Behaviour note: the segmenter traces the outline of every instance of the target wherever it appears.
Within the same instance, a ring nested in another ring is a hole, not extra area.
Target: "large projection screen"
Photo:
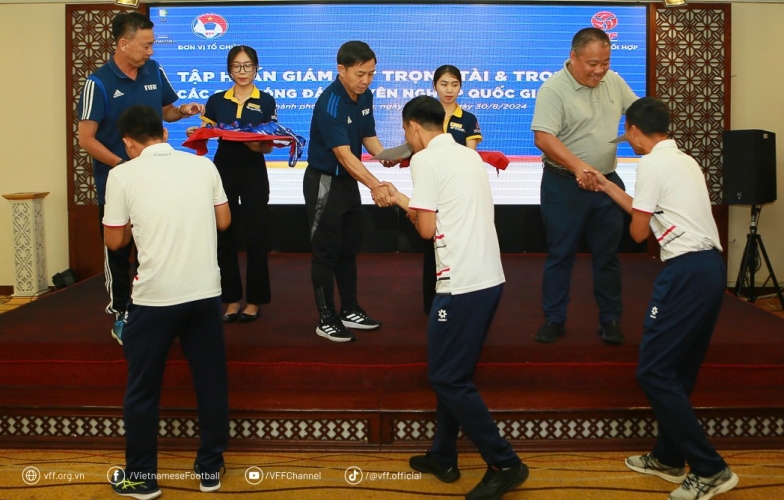
[[[337,77],[336,54],[340,45],[349,39],[366,41],[378,56],[377,73],[372,85],[378,136],[386,148],[402,144],[401,108],[411,97],[425,93],[433,95],[432,74],[441,64],[453,64],[463,71],[463,88],[458,104],[477,115],[484,138],[477,149],[503,152],[513,161],[504,172],[487,167],[496,205],[538,205],[541,170],[540,152],[534,145],[530,127],[537,92],[544,80],[564,66],[575,31],[592,25],[606,31],[613,43],[611,69],[619,73],[640,97],[646,94],[646,6],[565,4],[319,4],[283,3],[230,5],[226,4],[154,5],[149,10],[156,37],[154,58],[162,64],[181,101],[205,103],[209,95],[232,86],[225,63],[228,50],[239,43],[257,49],[261,66],[255,85],[276,97],[279,122],[308,139],[313,106],[319,93]],[[303,204],[302,177],[307,161],[307,151],[295,168],[287,167],[288,149],[279,149],[267,156],[272,204]],[[370,159],[364,162],[380,180],[388,180],[410,194],[412,187],[408,169],[386,169]],[[636,159],[628,144],[619,146],[619,173],[633,195]],[[199,124],[195,118],[168,125],[171,143],[178,147],[185,138],[185,127]],[[364,203],[372,203],[367,189],[362,189]],[[208,145],[211,156],[218,144],[212,139]]]

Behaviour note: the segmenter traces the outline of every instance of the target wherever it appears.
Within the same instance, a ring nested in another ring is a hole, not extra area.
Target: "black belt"
[[[571,178],[575,178],[575,176],[572,172],[565,169],[543,161],[543,168],[548,170],[554,173],[562,176]]]

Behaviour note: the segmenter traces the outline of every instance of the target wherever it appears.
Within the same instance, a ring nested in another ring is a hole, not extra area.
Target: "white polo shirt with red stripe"
[[[130,219],[134,239],[137,247],[139,267],[133,281],[132,300],[134,304],[146,306],[170,306],[221,295],[220,274],[217,259],[217,236],[215,206],[227,203],[220,176],[214,164],[207,158],[175,150],[168,143],[158,143],[145,148],[138,157],[112,169],[108,177],[103,225],[113,227],[125,226]]]
[[[661,260],[665,261],[686,253],[714,249],[722,250],[716,225],[712,215],[709,195],[704,175],[696,160],[679,150],[674,140],[667,139],[657,143],[647,155],[642,156],[638,164],[636,176],[635,195],[632,205],[633,209],[652,214],[651,228],[661,247]]]
[[[450,134],[441,134],[432,139],[426,148],[413,156],[410,164],[414,188],[409,204],[410,209],[436,212],[436,231],[434,240],[437,278],[436,294],[462,294],[485,289],[504,283],[505,279],[501,262],[500,251],[494,221],[494,206],[486,166],[476,151],[456,143]]]

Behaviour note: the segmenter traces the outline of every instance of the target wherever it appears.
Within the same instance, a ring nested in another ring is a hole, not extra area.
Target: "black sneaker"
[[[381,326],[381,323],[369,317],[361,308],[358,307],[352,311],[343,311],[340,315],[340,319],[345,327],[364,330],[372,330]]]
[[[338,316],[334,316],[330,319],[322,319],[317,328],[316,333],[321,336],[335,342],[350,342],[355,340],[356,338],[352,333],[348,331]]]
[[[161,496],[162,492],[158,486],[157,481],[151,480],[145,480],[141,481],[128,479],[123,470],[122,480],[111,483],[113,491],[119,495],[133,498],[139,500],[151,500]]]
[[[601,337],[604,342],[611,344],[623,344],[624,336],[620,329],[618,321],[610,321],[612,322],[601,323],[597,331],[597,332]]]
[[[425,455],[419,455],[411,457],[409,461],[410,467],[415,471],[432,474],[441,481],[446,483],[450,483],[460,478],[461,474],[457,467],[446,468],[436,461],[429,450]]]
[[[200,491],[205,492],[213,492],[221,489],[220,476],[226,472],[225,466],[221,466],[219,470],[214,472],[202,472],[198,464],[194,463],[194,472],[200,480]]]
[[[564,325],[561,323],[557,323],[549,321],[546,321],[544,325],[535,333],[535,341],[543,343],[551,343],[556,341],[560,336],[564,335],[565,331]]]
[[[529,472],[528,467],[521,461],[519,465],[504,469],[500,469],[489,465],[486,473],[483,478],[466,496],[466,500],[495,500],[500,499],[503,494],[512,490],[521,484],[528,478]]]

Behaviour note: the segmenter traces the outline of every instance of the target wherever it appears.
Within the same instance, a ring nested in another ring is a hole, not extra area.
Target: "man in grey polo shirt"
[[[617,251],[623,227],[623,213],[605,193],[595,192],[595,178],[588,173],[596,170],[623,189],[623,183],[616,173],[616,144],[610,142],[617,134],[620,118],[637,97],[623,79],[616,73],[609,70],[611,43],[606,33],[596,28],[584,28],[574,36],[569,59],[564,66],[542,85],[538,93],[532,125],[536,145],[543,153],[544,168],[541,185],[541,210],[547,237],[548,252],[542,286],[545,323],[536,333],[535,339],[540,342],[554,342],[564,333],[572,270],[579,242],[585,233],[592,255],[594,295],[600,310],[598,333],[605,342],[615,344],[623,343],[623,335],[619,327],[621,312],[621,272]]]

